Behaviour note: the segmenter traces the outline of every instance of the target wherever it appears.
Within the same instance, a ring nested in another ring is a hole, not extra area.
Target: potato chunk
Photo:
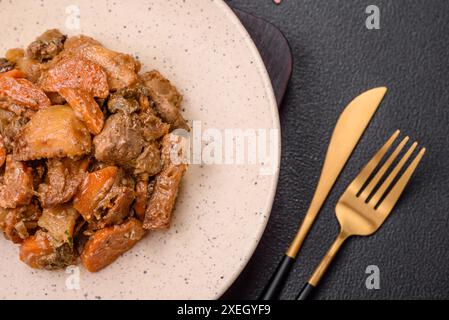
[[[102,229],[94,233],[87,242],[81,255],[81,260],[84,266],[91,272],[97,272],[115,261],[119,256],[133,247],[144,235],[141,222],[136,219],[132,218],[122,224]]]
[[[89,153],[91,149],[91,138],[89,133],[82,121],[77,118],[71,107],[67,106],[52,106],[38,111],[26,125],[22,129],[15,141],[13,153],[16,160],[26,161],[43,158],[66,157],[74,157]]]
[[[44,209],[42,215],[39,219],[38,223],[39,227],[46,229],[51,236],[60,244],[67,243],[71,246],[73,246],[73,234],[76,221],[79,215],[75,209],[70,205],[62,205]]]

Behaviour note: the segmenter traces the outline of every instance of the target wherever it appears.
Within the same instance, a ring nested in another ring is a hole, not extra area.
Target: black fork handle
[[[269,281],[262,294],[259,298],[259,300],[274,300],[278,298],[280,292],[284,285],[286,279],[295,261],[295,259],[289,256],[284,255],[278,266],[276,270]]]
[[[315,288],[314,286],[309,283],[306,283],[306,284],[296,298],[296,300],[307,300],[308,298],[311,294]]]

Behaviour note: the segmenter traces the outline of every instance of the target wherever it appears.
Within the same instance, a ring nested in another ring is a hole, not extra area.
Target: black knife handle
[[[272,276],[259,299],[260,300],[273,300],[277,299],[280,292],[284,285],[286,279],[295,261],[295,259],[289,256],[284,255],[278,266],[276,270]]]
[[[312,285],[308,283],[306,283],[306,284],[300,292],[296,298],[296,300],[307,300],[310,294],[311,294],[315,287]]]

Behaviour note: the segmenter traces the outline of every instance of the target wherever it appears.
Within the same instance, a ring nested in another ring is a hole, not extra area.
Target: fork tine
[[[377,210],[382,214],[386,216],[391,212],[398,200],[405,188],[410,179],[420,162],[426,151],[423,147],[418,154],[406,170],[398,181],[385,198],[380,204]]]
[[[410,137],[405,137],[401,142],[383,165],[372,179],[368,185],[363,191],[360,196],[361,199],[367,199],[386,172],[393,162],[397,157],[408,141]]]
[[[394,169],[386,179],[370,200],[369,203],[374,206],[376,206],[391,184],[395,178],[399,173],[418,145],[418,144],[419,143],[415,142],[413,144],[399,162]]]
[[[348,189],[351,189],[357,195],[365,183],[371,175],[382,159],[391,146],[400,134],[400,130],[397,130],[379,150],[374,156],[362,170],[357,177],[353,180]]]

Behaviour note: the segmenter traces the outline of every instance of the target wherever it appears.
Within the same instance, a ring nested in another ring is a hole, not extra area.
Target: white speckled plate
[[[201,121],[201,133],[225,137],[225,129],[243,129],[261,138],[265,130],[272,129],[279,133],[278,113],[271,85],[266,70],[254,45],[246,31],[232,12],[222,0],[139,0],[133,1],[95,0],[57,0],[52,1],[0,0],[0,18],[2,30],[0,44],[0,57],[8,48],[26,45],[46,29],[58,28],[69,35],[83,33],[92,36],[109,48],[139,56],[144,71],[154,68],[158,69],[176,85],[185,97],[184,106],[186,119]],[[262,234],[269,216],[277,184],[280,143],[280,134],[275,134],[273,139],[272,172],[263,170],[261,157],[252,162],[246,157],[239,162],[230,157],[227,164],[191,164],[184,180],[170,230],[151,233],[131,250],[103,271],[93,274],[83,269],[54,272],[31,269],[18,260],[18,247],[7,241],[0,234],[0,298],[24,299],[216,299],[231,285],[251,256]],[[256,149],[260,154],[260,138]]]

